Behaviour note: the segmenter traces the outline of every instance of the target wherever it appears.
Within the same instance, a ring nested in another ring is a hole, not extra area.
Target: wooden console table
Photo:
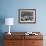
[[[6,31],[4,34],[4,46],[43,46],[43,35],[39,32],[34,32],[32,33],[37,33],[39,35],[25,35],[26,32],[11,32],[11,35],[8,35]]]

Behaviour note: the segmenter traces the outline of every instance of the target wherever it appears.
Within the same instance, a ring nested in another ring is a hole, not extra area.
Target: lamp
[[[9,30],[8,34],[11,35],[10,30],[10,25],[14,25],[14,19],[12,18],[5,18],[5,25],[9,25]]]

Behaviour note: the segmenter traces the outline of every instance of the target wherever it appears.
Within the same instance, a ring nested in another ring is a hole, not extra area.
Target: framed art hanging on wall
[[[19,23],[36,23],[36,9],[19,9]]]

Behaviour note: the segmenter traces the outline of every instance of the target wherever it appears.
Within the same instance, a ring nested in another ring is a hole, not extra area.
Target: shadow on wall
[[[0,46],[3,46],[3,37],[2,26],[5,22],[5,17],[4,16],[0,16]]]

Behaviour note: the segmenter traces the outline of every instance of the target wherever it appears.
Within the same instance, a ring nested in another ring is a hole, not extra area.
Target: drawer
[[[14,35],[9,36],[11,35],[8,35],[4,36],[4,39],[8,39],[12,40],[16,39],[14,40],[20,40],[24,39],[24,36],[22,35],[18,35],[12,36]]]
[[[24,42],[24,46],[43,46],[43,41],[41,40],[25,40]]]
[[[32,46],[43,46],[43,40],[35,40],[33,41],[32,42]]]
[[[43,40],[43,36],[39,35],[38,36],[36,35],[31,36],[29,35],[25,35],[25,40],[28,39],[26,40],[32,39],[36,39],[34,40],[40,39],[38,40]]]
[[[4,42],[4,46],[23,46],[23,40],[5,40]]]
[[[15,46],[16,45],[16,41],[14,40],[5,40],[4,42],[4,46]]]

